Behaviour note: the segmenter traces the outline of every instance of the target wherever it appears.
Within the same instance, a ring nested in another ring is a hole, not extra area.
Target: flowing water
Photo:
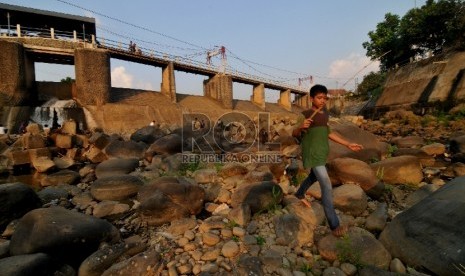
[[[62,125],[66,121],[71,119],[77,121],[79,130],[83,130],[87,128],[86,123],[84,112],[73,100],[59,100],[55,98],[52,98],[41,106],[34,109],[30,117],[30,121],[37,123],[43,126],[47,125],[49,127],[57,127]]]

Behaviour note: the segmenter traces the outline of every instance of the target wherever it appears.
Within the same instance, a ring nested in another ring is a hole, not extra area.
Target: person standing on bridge
[[[129,51],[132,53],[136,52],[135,51],[135,47],[136,47],[135,43],[132,42],[132,39],[129,44]]]
[[[332,185],[325,166],[329,152],[329,139],[340,144],[345,146],[354,151],[362,150],[363,146],[358,144],[349,142],[339,135],[331,131],[328,125],[329,115],[325,106],[326,104],[328,91],[326,87],[322,85],[315,85],[310,90],[310,100],[313,102],[311,108],[302,112],[302,116],[300,117],[296,127],[293,131],[292,135],[300,139],[301,143],[303,164],[306,169],[310,169],[310,172],[306,179],[301,183],[298,190],[295,195],[305,206],[310,207],[310,204],[305,197],[307,189],[317,180],[320,184],[322,195],[322,203],[329,226],[334,236],[341,237],[347,232],[347,227],[341,226],[333,205],[332,192]]]

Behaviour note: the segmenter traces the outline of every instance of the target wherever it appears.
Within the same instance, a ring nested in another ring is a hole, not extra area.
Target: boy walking
[[[301,138],[302,156],[304,168],[311,169],[310,173],[306,179],[302,182],[295,196],[301,200],[304,205],[310,208],[310,204],[305,198],[306,190],[317,180],[320,184],[322,195],[322,203],[329,226],[335,236],[339,237],[344,235],[347,231],[346,227],[341,226],[333,205],[332,192],[332,185],[325,166],[329,152],[329,139],[340,144],[345,146],[354,151],[362,150],[363,146],[358,144],[349,142],[339,135],[330,131],[328,124],[329,116],[327,109],[325,108],[328,91],[326,87],[322,85],[315,85],[310,90],[310,97],[312,104],[311,109],[303,111],[297,127],[293,131],[293,136]]]

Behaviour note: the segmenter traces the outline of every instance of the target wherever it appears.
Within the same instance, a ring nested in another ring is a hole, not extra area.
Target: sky
[[[133,39],[146,53],[150,49],[158,53],[192,59],[202,64],[206,63],[207,52],[222,46],[226,47],[226,57],[223,61],[219,54],[212,57],[212,68],[221,71],[225,63],[232,70],[292,85],[300,85],[304,90],[317,83],[325,85],[330,89],[354,90],[356,84],[363,80],[363,76],[373,71],[378,71],[379,63],[368,58],[362,44],[369,40],[368,32],[376,30],[376,25],[383,21],[386,12],[402,16],[410,9],[424,5],[426,0],[358,0],[354,1],[340,0],[236,0],[232,1],[210,0],[126,0],[0,0],[3,3],[95,18],[97,23],[97,39],[103,41],[114,41],[126,46]],[[112,86],[160,91],[161,68],[130,63],[111,59]],[[177,93],[202,95],[204,76],[175,71]],[[74,78],[74,70],[72,66],[36,64],[36,80],[58,81],[69,76]],[[252,86],[233,83],[234,99],[250,99]],[[279,97],[279,91],[265,89],[266,102],[275,102]],[[5,25],[4,19],[0,19],[0,25]]]

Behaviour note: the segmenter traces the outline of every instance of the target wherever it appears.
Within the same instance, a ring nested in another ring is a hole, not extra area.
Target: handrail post
[[[20,24],[17,24],[17,35],[20,39],[21,35],[21,29]]]
[[[92,39],[92,44],[95,48],[96,46],[96,41],[95,36],[93,33],[91,37]]]
[[[50,29],[51,33],[51,38],[54,39],[55,39],[55,35],[54,28],[52,28]]]
[[[74,42],[77,42],[77,33],[75,29],[73,32],[73,38]]]

